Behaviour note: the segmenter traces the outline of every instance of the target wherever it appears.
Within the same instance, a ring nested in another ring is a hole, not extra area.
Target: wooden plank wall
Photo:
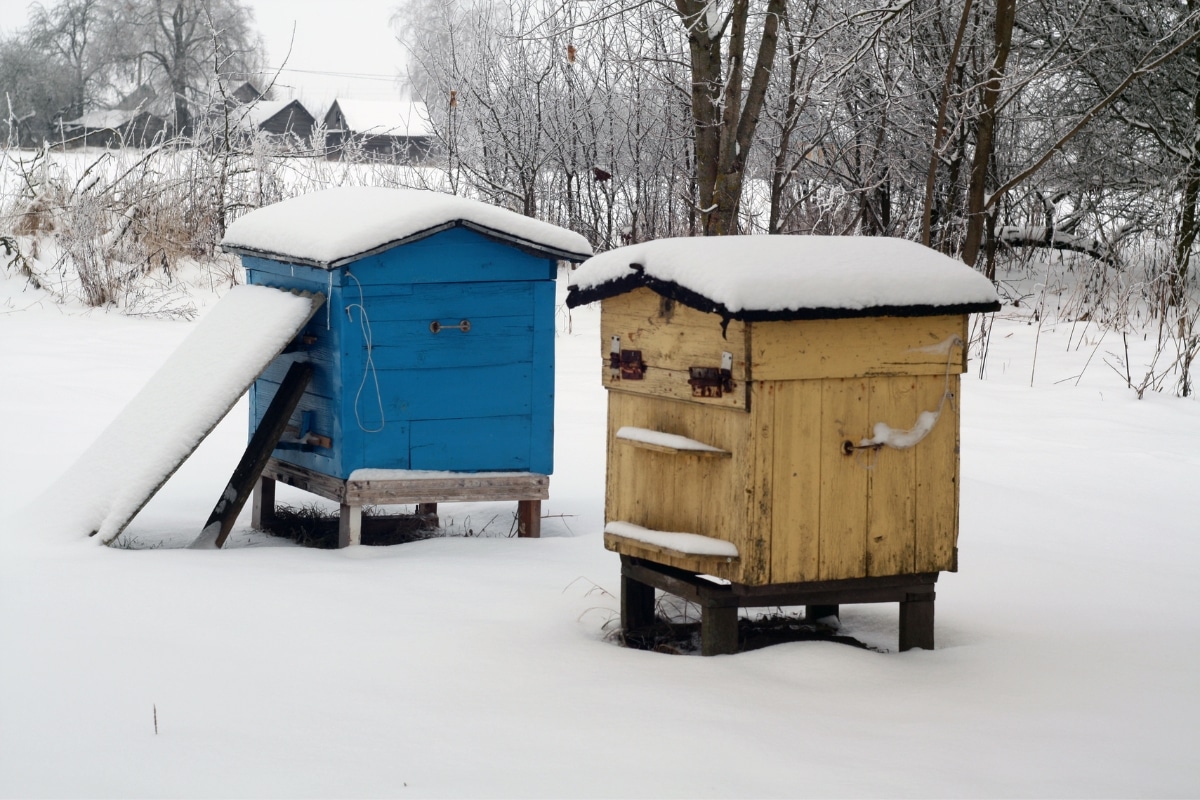
[[[955,570],[958,504],[958,411],[956,403],[941,403],[947,388],[956,398],[964,362],[965,316],[870,318],[729,326],[728,338],[721,338],[715,316],[678,306],[668,309],[650,290],[638,290],[606,304],[603,323],[604,373],[609,392],[609,433],[606,517],[658,530],[696,533],[733,542],[741,554],[740,562],[714,573],[748,586]],[[708,353],[741,349],[747,360],[735,359],[735,376],[750,388],[731,402],[700,400],[684,394],[687,364],[712,360]],[[679,434],[732,452],[728,460],[652,452],[615,439],[616,430],[626,425]],[[856,450],[847,456],[843,445],[872,437],[876,422],[900,431],[913,427],[921,411],[937,411],[942,413],[932,432],[912,449]],[[622,335],[622,346],[642,350],[644,361],[674,387],[665,389],[659,382],[609,381],[607,363],[608,335]],[[672,566],[704,570],[706,566],[673,556]]]
[[[770,553],[770,583],[780,583],[907,574],[954,569],[954,552],[957,536],[958,473],[958,406],[947,401],[932,432],[913,448],[902,450],[887,447],[844,455],[843,444],[868,438],[876,421],[898,429],[911,427],[922,410],[936,411],[946,386],[945,375],[881,377],[765,383],[776,397]],[[950,376],[950,390],[957,394],[959,376]]]
[[[731,321],[723,333],[718,315],[698,311],[677,302],[666,300],[651,290],[643,287],[604,302],[602,306],[601,337],[601,372],[607,389],[677,399],[702,405],[746,409],[748,396],[748,342],[745,322]],[[732,374],[736,385],[733,392],[723,394],[721,398],[695,398],[689,383],[689,368],[695,366],[720,367],[723,351],[733,354]],[[621,349],[640,350],[647,368],[643,380],[613,380],[609,367],[610,342],[613,335],[621,336]]]
[[[625,521],[656,530],[693,533],[734,542],[742,556],[739,563],[716,573],[721,577],[744,582],[746,576],[766,572],[762,565],[750,566],[757,553],[765,552],[765,530],[751,524],[752,489],[749,480],[755,469],[755,449],[750,446],[750,415],[743,412],[621,392],[609,392],[606,504],[606,519]],[[732,452],[732,458],[708,458],[685,454],[668,454],[642,448],[616,438],[616,431],[627,425],[683,435]],[[689,563],[673,563],[684,568],[700,567]]]

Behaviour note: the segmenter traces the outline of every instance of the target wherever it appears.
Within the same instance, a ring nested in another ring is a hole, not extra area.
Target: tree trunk
[[[985,223],[986,188],[994,147],[995,127],[1004,72],[1011,46],[1017,0],[996,0],[994,51],[993,63],[982,92],[982,109],[976,124],[976,145],[973,159],[968,192],[967,228],[962,257],[964,262],[972,266],[976,264],[984,237]]]
[[[1174,268],[1169,277],[1169,298],[1172,305],[1181,308],[1185,300],[1187,279],[1190,268],[1191,253],[1197,239],[1197,204],[1200,199],[1200,79],[1193,99],[1192,144],[1186,168],[1182,207],[1180,213],[1180,227],[1176,247]],[[1200,69],[1200,46],[1193,48],[1193,60]],[[1200,4],[1200,0],[1188,0],[1188,10],[1192,11]]]
[[[737,233],[737,219],[743,185],[745,164],[757,127],[777,49],[779,20],[786,11],[786,0],[768,0],[762,34],[754,68],[743,102],[744,54],[750,0],[735,0],[728,21],[730,36],[727,71],[722,69],[721,44],[722,28],[709,26],[708,12],[712,4],[704,0],[676,0],[676,8],[687,31],[691,60],[695,166],[701,230],[704,235],[728,235]]]

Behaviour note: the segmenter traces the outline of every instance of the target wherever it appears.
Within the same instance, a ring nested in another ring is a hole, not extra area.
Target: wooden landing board
[[[49,489],[47,497],[85,497],[70,521],[105,544],[110,544],[224,417],[269,363],[285,348],[325,300],[322,294],[299,295],[259,286],[238,286],[228,292],[207,314],[172,355],[72,467]]]

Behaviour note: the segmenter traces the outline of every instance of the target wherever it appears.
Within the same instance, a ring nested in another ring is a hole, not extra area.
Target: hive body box
[[[362,505],[416,503],[424,514],[435,515],[437,501],[518,500],[520,535],[536,536],[539,502],[546,497],[553,465],[554,299],[558,259],[579,261],[591,251],[586,240],[566,230],[475,201],[428,191],[348,187],[301,196],[254,211],[231,225],[222,246],[242,256],[249,283],[322,295],[327,302],[291,344],[254,383],[250,397],[252,433],[260,427],[291,366],[300,361],[312,366],[312,376],[262,474],[255,500],[255,525],[269,528],[276,479],[341,502],[341,545],[360,541]]]
[[[959,263],[907,241],[825,237],[724,237],[720,240],[663,240],[596,256],[579,269],[567,303],[601,301],[602,380],[609,391],[605,546],[623,556],[623,625],[652,618],[645,583],[700,601],[706,613],[724,613],[724,635],[736,638],[736,606],[805,604],[835,614],[838,602],[926,600],[928,629],[906,643],[932,647],[932,585],[940,571],[957,569],[959,413],[957,399],[960,374],[965,370],[968,313],[997,308],[991,283]],[[705,636],[707,652],[729,652],[731,644]],[[707,574],[732,582],[718,591],[696,577]]]
[[[622,349],[640,351],[646,368],[642,380],[623,379],[604,362],[603,371],[609,395],[606,521],[627,521],[653,530],[694,533],[734,543],[737,558],[686,554],[610,534],[605,539],[609,549],[752,586],[954,570],[957,527],[958,409],[955,403],[940,403],[947,389],[955,395],[964,365],[965,315],[758,322],[730,321],[723,336],[722,319],[641,288],[602,302],[602,341],[619,336]],[[914,448],[844,451],[844,445],[870,438],[875,421],[908,429],[921,411],[941,407],[943,412],[929,436]],[[690,367],[719,367],[724,352],[733,353],[732,388],[720,397],[695,397],[690,383]],[[724,454],[654,448],[653,444],[616,436],[626,426],[678,434],[720,449]]]
[[[285,442],[275,458],[343,480],[361,468],[427,470],[552,472],[555,260],[531,255],[467,229],[455,228],[328,270],[258,257],[245,257],[248,283],[329,294],[329,302],[304,330],[293,352],[278,358],[254,386],[251,397],[251,428],[256,428],[292,361],[305,358],[315,366],[314,377],[292,421],[298,442]],[[368,363],[367,336],[372,344]]]

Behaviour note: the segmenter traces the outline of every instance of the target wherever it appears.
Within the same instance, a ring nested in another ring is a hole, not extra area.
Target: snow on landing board
[[[618,536],[690,555],[712,556],[734,558],[739,557],[739,551],[733,543],[715,538],[692,533],[660,531],[621,521],[611,521],[604,528],[604,533]]]
[[[461,224],[558,258],[581,261],[593,253],[587,240],[572,231],[481,202],[434,191],[375,187],[337,187],[292,198],[251,212],[230,224],[221,245],[227,250],[245,255],[257,255],[325,268],[337,267],[399,244]]]
[[[109,545],[235,404],[254,380],[294,337],[324,300],[322,296],[301,296],[262,286],[239,286],[227,292],[76,463],[54,483],[37,504],[39,516],[58,515],[54,522],[82,535],[92,533],[103,543]]]
[[[998,309],[997,295],[990,281],[967,265],[919,244],[895,238],[815,236],[728,236],[663,239],[618,248],[590,258],[572,275],[568,305],[574,306],[622,293],[644,285],[705,311],[714,311],[735,319],[787,319],[817,316],[860,316],[873,309],[888,309],[887,313],[905,313],[902,309],[918,309],[927,314]]]

